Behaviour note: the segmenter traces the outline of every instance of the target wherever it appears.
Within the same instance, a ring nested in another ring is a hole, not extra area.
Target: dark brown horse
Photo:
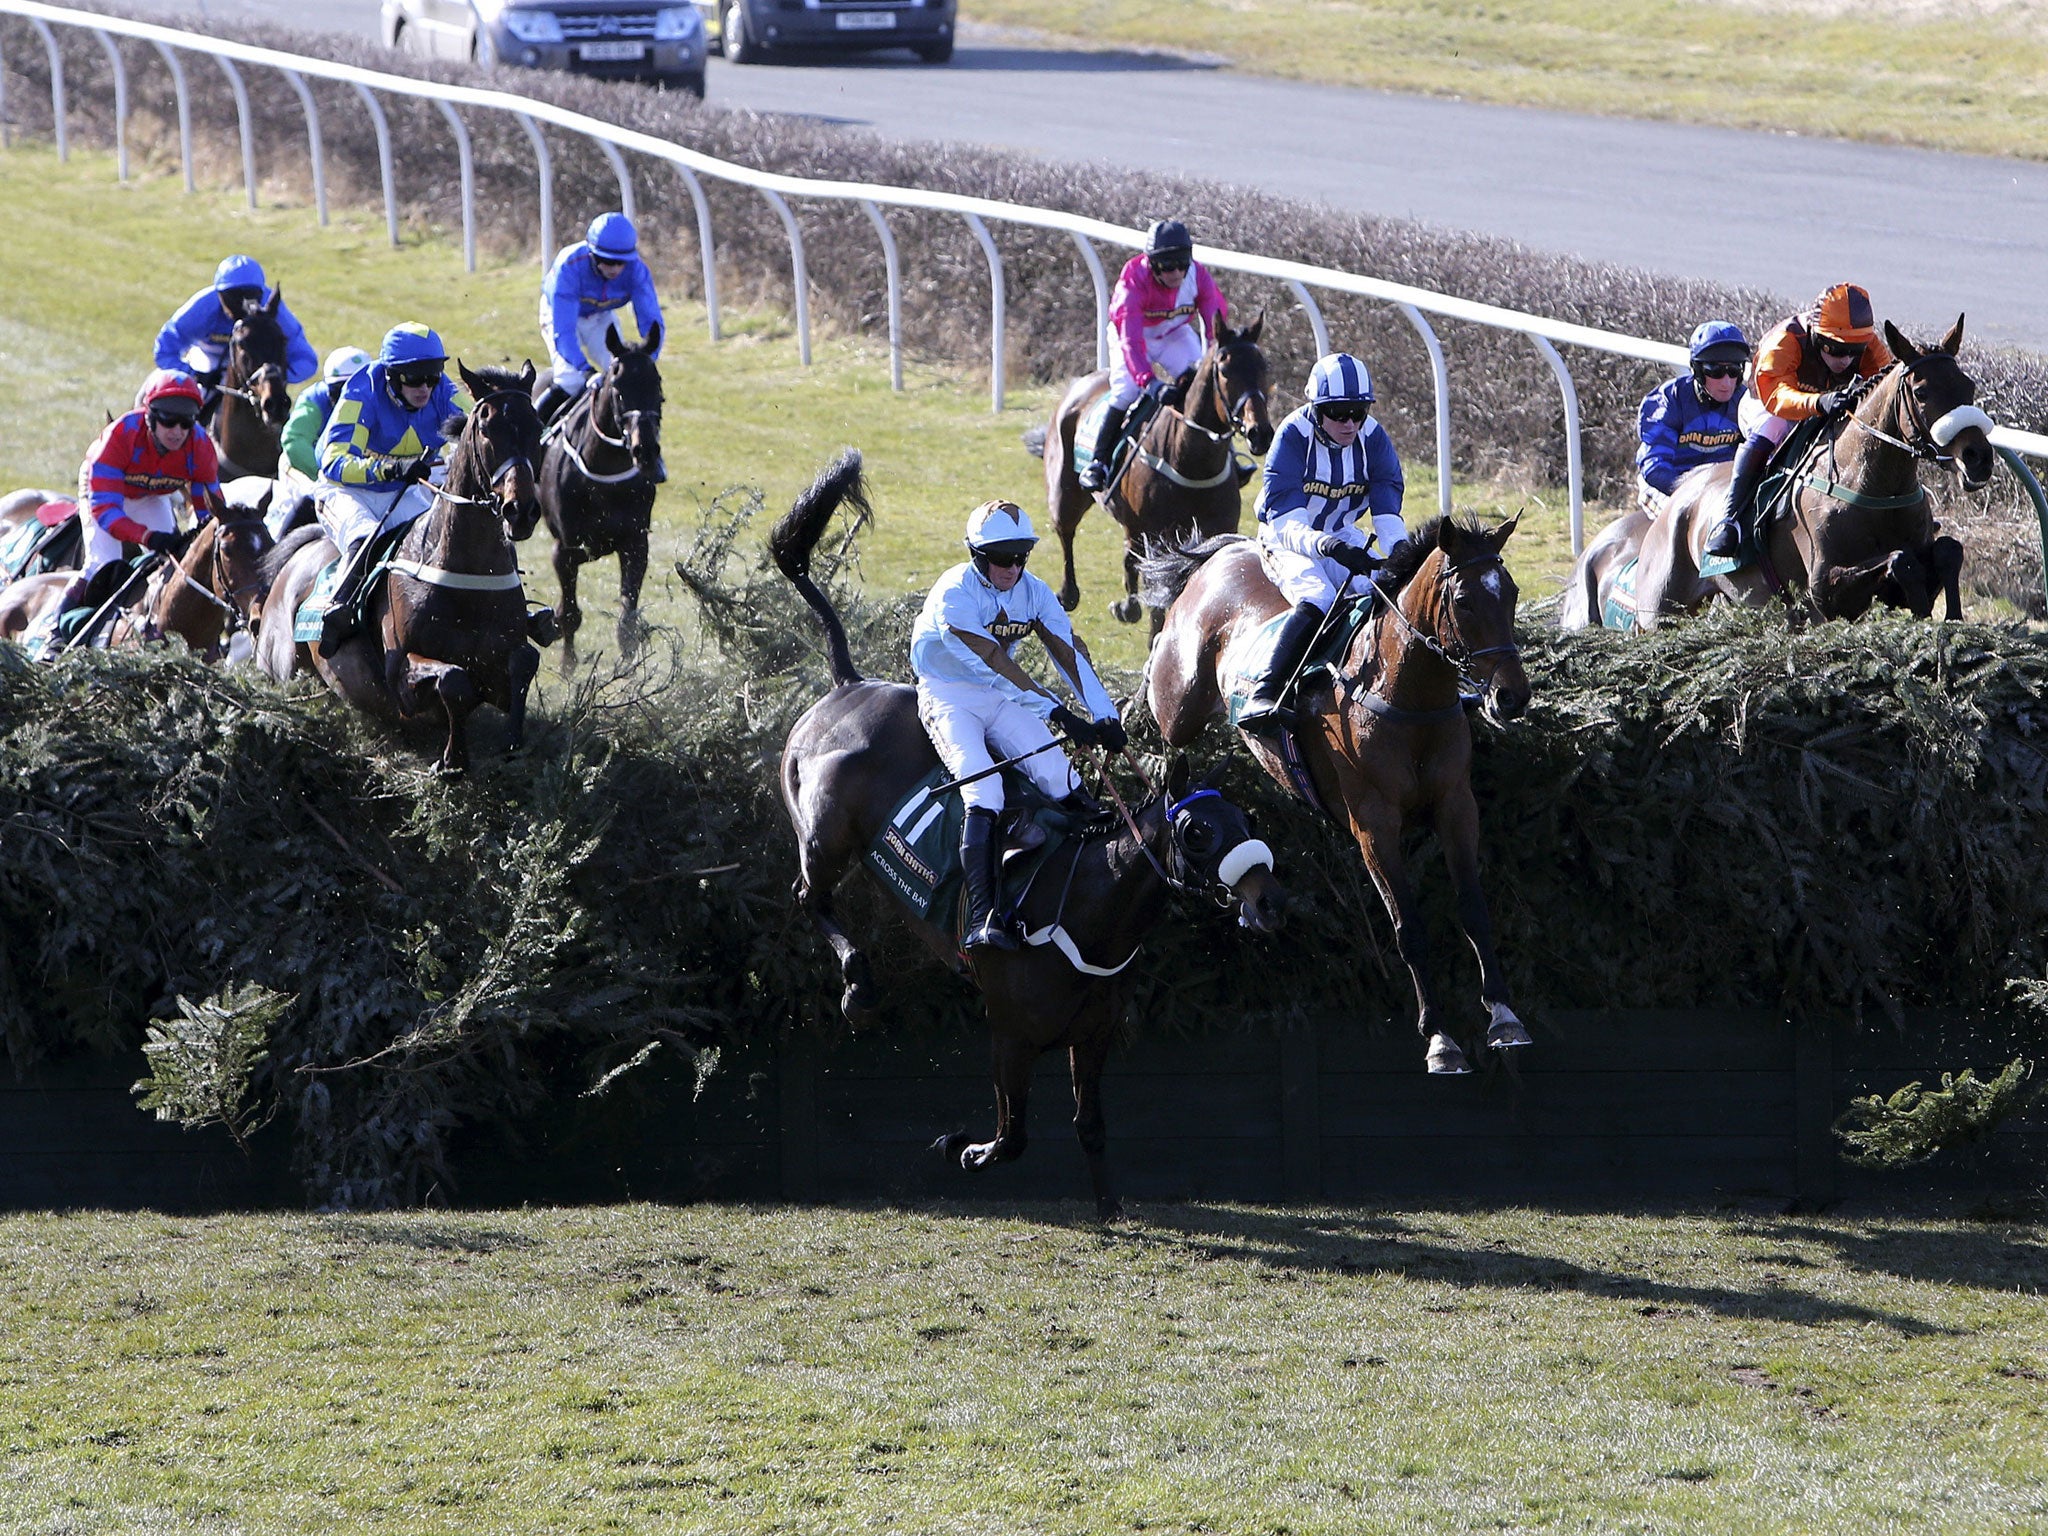
[[[211,427],[223,480],[252,475],[268,478],[277,474],[282,430],[293,408],[286,371],[288,344],[276,317],[281,300],[281,288],[266,302],[248,301],[233,327],[223,366],[217,411]]]
[[[323,567],[337,555],[332,543],[317,529],[299,529],[277,547],[256,654],[264,670],[279,681],[302,669],[316,671],[338,695],[387,718],[410,718],[437,704],[448,728],[438,767],[452,776],[467,770],[466,717],[482,701],[507,713],[513,747],[522,742],[526,695],[540,662],[529,633],[545,637],[545,625],[531,629],[513,541],[529,536],[539,517],[533,470],[542,430],[530,396],[535,373],[530,363],[522,370],[457,368],[475,403],[447,457],[446,482],[432,491],[434,506],[410,525],[367,606],[367,623],[329,659],[293,638],[293,619]]]
[[[1125,597],[1110,608],[1120,622],[1136,622],[1142,613],[1137,566],[1148,544],[1237,531],[1240,524],[1243,472],[1234,452],[1234,438],[1243,435],[1254,455],[1264,455],[1274,437],[1267,404],[1271,370],[1258,344],[1263,328],[1263,314],[1241,331],[1219,323],[1215,343],[1149,422],[1127,468],[1104,495],[1104,503],[1125,533]],[[1100,371],[1075,381],[1053,413],[1042,446],[1049,515],[1061,543],[1064,565],[1059,601],[1071,612],[1080,602],[1073,555],[1073,537],[1095,498],[1081,486],[1073,465],[1076,436],[1082,416],[1109,388],[1109,373]],[[1160,616],[1153,610],[1154,633]]]
[[[562,592],[558,611],[564,673],[576,665],[575,638],[582,621],[576,580],[581,564],[610,555],[619,557],[620,609],[616,634],[621,657],[631,657],[640,641],[639,601],[648,563],[649,533],[661,459],[659,432],[664,391],[656,357],[662,336],[658,322],[640,347],[627,347],[613,326],[605,335],[612,357],[598,384],[565,409],[559,425],[551,430],[538,478],[538,497],[555,545],[553,564]]]
[[[1985,485],[1997,460],[1987,437],[1992,422],[1974,403],[1976,386],[1954,359],[1964,331],[1961,317],[1936,346],[1922,351],[1887,321],[1883,332],[1898,362],[1862,386],[1851,408],[1831,418],[1797,467],[1790,514],[1772,522],[1763,558],[1728,574],[1702,577],[1699,570],[1708,537],[1725,507],[1730,472],[1721,466],[1695,471],[1675,486],[1670,506],[1645,532],[1635,579],[1635,617],[1646,628],[1673,614],[1692,612],[1716,594],[1753,606],[1764,606],[1775,595],[1802,591],[1822,619],[1859,617],[1876,601],[1930,617],[1938,594],[1946,597],[1945,617],[1960,618],[1961,545],[1939,533],[1917,473],[1922,461],[1960,470],[1966,489]]]
[[[918,919],[905,919],[945,965],[970,975],[983,994],[993,1038],[998,1121],[995,1137],[975,1144],[962,1132],[938,1143],[947,1159],[971,1170],[1020,1157],[1027,1146],[1026,1114],[1033,1063],[1048,1049],[1068,1051],[1075,1101],[1074,1123],[1089,1167],[1099,1215],[1110,1220],[1119,1208],[1106,1163],[1100,1079],[1130,988],[1128,964],[1164,910],[1169,889],[1229,893],[1244,925],[1263,932],[1278,926],[1284,900],[1265,845],[1254,840],[1245,815],[1206,785],[1191,788],[1185,758],[1175,756],[1165,792],[1138,811],[1133,832],[1087,837],[1051,854],[1047,877],[1035,883],[1021,909],[1027,942],[1015,951],[982,950],[965,958],[955,938]],[[844,985],[842,1008],[851,1019],[872,1005],[873,984],[866,958],[834,917],[833,893],[904,799],[939,763],[917,714],[917,691],[907,685],[864,679],[854,666],[837,612],[809,575],[810,552],[842,502],[865,510],[859,454],[850,452],[826,470],[777,525],[769,545],[778,567],[797,586],[827,632],[834,685],[792,728],[781,762],[781,793],[796,834],[801,867],[795,897],[835,949]]]
[[[1510,1006],[1479,878],[1479,815],[1470,780],[1471,738],[1460,689],[1468,674],[1484,686],[1501,717],[1519,716],[1531,696],[1514,637],[1517,588],[1499,553],[1516,526],[1513,520],[1489,532],[1438,517],[1401,544],[1375,578],[1382,601],[1343,655],[1338,680],[1303,689],[1297,736],[1318,801],[1354,838],[1393,922],[1397,949],[1412,974],[1431,1073],[1463,1073],[1471,1067],[1434,998],[1420,909],[1403,858],[1402,833],[1410,823],[1433,823],[1453,879],[1460,923],[1478,958],[1483,1002],[1491,1014],[1485,1042],[1496,1050],[1526,1045],[1530,1039]],[[1148,663],[1148,702],[1169,746],[1190,744],[1222,708],[1226,679],[1256,671],[1263,629],[1291,606],[1268,578],[1252,540],[1229,536],[1147,558],[1148,587],[1171,606]],[[1284,787],[1295,787],[1280,754],[1267,741],[1241,732],[1262,766]]]

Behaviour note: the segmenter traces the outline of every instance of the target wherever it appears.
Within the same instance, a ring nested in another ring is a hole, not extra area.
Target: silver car
[[[705,82],[706,37],[702,17],[689,0],[431,0],[382,0],[382,30],[386,44],[421,57],[466,60],[483,65],[567,70],[604,77],[650,79],[703,97]]]

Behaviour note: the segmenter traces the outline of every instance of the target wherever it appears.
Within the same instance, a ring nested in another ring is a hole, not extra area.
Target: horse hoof
[[[962,1129],[938,1137],[931,1145],[931,1150],[936,1153],[950,1166],[964,1167],[961,1154],[970,1142],[969,1134]]]
[[[1098,1222],[1106,1226],[1124,1220],[1124,1212],[1119,1199],[1098,1200]]]
[[[1431,1075],[1469,1075],[1472,1069],[1466,1055],[1458,1045],[1447,1036],[1437,1035],[1432,1038],[1426,1055],[1427,1069]]]
[[[1140,601],[1133,597],[1112,603],[1109,610],[1112,616],[1121,623],[1129,624],[1136,623],[1142,616],[1143,610]]]
[[[1063,588],[1058,595],[1058,599],[1064,611],[1071,612],[1077,608],[1079,599],[1078,590],[1071,588]]]
[[[1533,1043],[1525,1026],[1505,1003],[1490,1004],[1492,1021],[1486,1036],[1486,1044],[1490,1049],[1502,1050],[1526,1047]]]
[[[849,1024],[857,1024],[873,1010],[874,1002],[871,988],[863,983],[849,983],[842,992],[842,1013]]]

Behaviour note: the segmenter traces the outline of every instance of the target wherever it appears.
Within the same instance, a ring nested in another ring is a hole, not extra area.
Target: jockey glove
[[[1841,411],[1848,404],[1848,392],[1844,390],[1835,390],[1821,394],[1817,401],[1818,413],[1822,416],[1831,416]]]
[[[190,542],[190,536],[176,531],[152,531],[147,534],[143,542],[146,550],[175,557],[182,554]]]
[[[394,480],[401,485],[416,484],[426,480],[430,474],[437,456],[435,452],[430,451],[399,462]]]
[[[1119,718],[1113,716],[1093,723],[1098,744],[1111,753],[1121,752],[1128,744],[1128,735]]]
[[[1073,743],[1083,746],[1095,746],[1101,742],[1100,727],[1076,715],[1062,704],[1054,706],[1047,719]]]
[[[1382,563],[1365,548],[1331,534],[1321,541],[1319,552],[1323,557],[1341,566],[1354,575],[1368,576]]]

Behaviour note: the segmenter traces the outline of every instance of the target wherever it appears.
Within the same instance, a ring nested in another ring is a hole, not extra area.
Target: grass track
[[[1789,1218],[1742,1212],[1292,1212],[1194,1205],[1150,1208],[1129,1226],[1102,1232],[1075,1207],[887,1209],[648,1208],[343,1217],[12,1216],[0,1220],[0,1528],[37,1533],[329,1532],[1015,1532],[1700,1531],[2010,1531],[2048,1524],[2048,1319],[2042,1227],[1913,1217]]]
[[[75,485],[78,463],[110,410],[125,409],[149,362],[156,329],[231,250],[247,250],[263,261],[322,354],[345,341],[371,348],[393,322],[424,319],[471,365],[533,357],[538,348],[536,267],[483,263],[474,276],[461,270],[459,245],[440,234],[409,232],[401,250],[389,248],[380,216],[343,209],[323,232],[304,208],[268,202],[254,214],[217,188],[187,197],[171,175],[117,184],[109,154],[76,151],[66,167],[43,145],[0,153],[0,204],[9,208],[10,238],[0,250],[0,485]],[[861,545],[866,579],[890,590],[920,590],[957,559],[966,510],[990,496],[1008,496],[1043,518],[1042,465],[1022,452],[1020,434],[1048,413],[1056,392],[1044,387],[1010,388],[1004,413],[990,413],[984,375],[906,366],[906,392],[889,391],[886,350],[854,338],[816,336],[812,369],[799,366],[792,324],[779,313],[724,311],[727,340],[711,344],[698,305],[676,301],[665,355],[664,445],[672,476],[658,503],[650,617],[676,623],[688,619],[669,572],[704,506],[732,485],[758,486],[778,512],[843,443],[864,448],[876,494],[877,524]],[[1529,596],[1553,589],[1570,563],[1562,492],[1536,498],[1494,486],[1460,494],[1459,508],[1496,516],[1528,503],[1535,508],[1510,551]],[[1121,592],[1120,542],[1099,513],[1080,530],[1081,629],[1100,659],[1131,669],[1142,663],[1141,633],[1109,621],[1101,605]],[[615,562],[585,567],[586,644],[607,647],[616,606]],[[1405,444],[1412,517],[1433,511],[1432,443]],[[556,595],[544,529],[525,550],[530,584],[547,601]],[[1057,583],[1058,550],[1049,540],[1035,568]]]
[[[975,18],[1088,42],[1171,48],[1220,56],[1237,68],[1283,77],[1498,103],[1920,145],[1987,154],[2048,158],[2048,8],[2033,0],[1984,7],[1967,0],[1860,0],[1836,5],[1797,0],[1494,0],[1456,5],[1424,0],[976,0]]]

